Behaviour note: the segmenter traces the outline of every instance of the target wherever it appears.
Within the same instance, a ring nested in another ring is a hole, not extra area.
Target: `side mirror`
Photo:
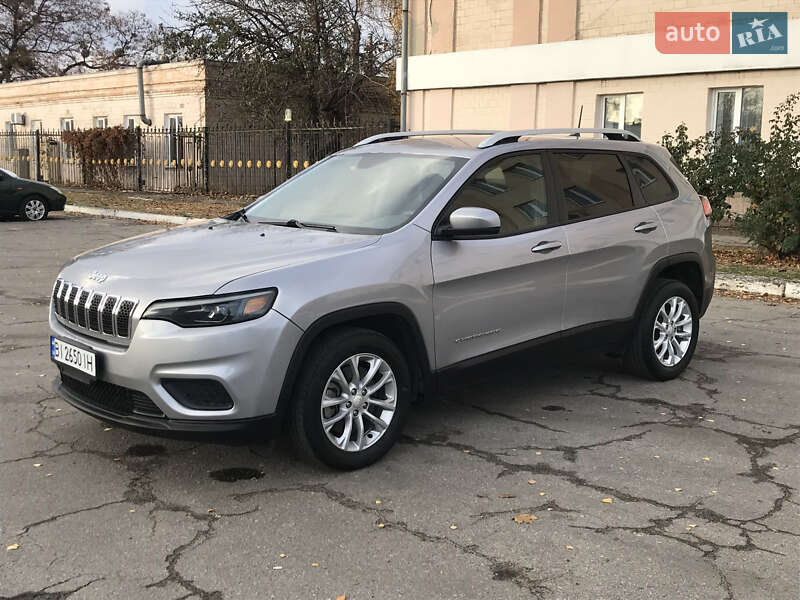
[[[501,226],[500,217],[496,212],[490,209],[475,207],[463,207],[451,212],[449,219],[449,225],[441,224],[437,231],[437,235],[444,238],[453,239],[493,235],[499,233]]]

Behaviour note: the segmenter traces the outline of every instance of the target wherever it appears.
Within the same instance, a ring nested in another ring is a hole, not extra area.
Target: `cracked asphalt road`
[[[716,297],[703,321],[697,355],[682,379],[666,383],[645,382],[625,374],[615,360],[599,355],[544,357],[530,354],[468,371],[437,398],[416,407],[402,442],[380,464],[354,473],[338,473],[297,461],[284,441],[168,439],[111,428],[69,407],[49,391],[56,369],[49,363],[46,320],[49,291],[60,264],[79,251],[155,228],[131,222],[55,215],[43,224],[0,221],[0,598],[86,599],[139,598],[157,599],[334,598],[345,593],[350,600],[400,598],[679,599],[797,599],[800,588],[800,310],[795,306]],[[528,525],[511,519],[522,512],[538,517]]]

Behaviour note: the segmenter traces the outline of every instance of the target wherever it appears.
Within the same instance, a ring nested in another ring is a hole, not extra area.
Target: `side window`
[[[527,232],[548,225],[548,207],[545,175],[541,153],[517,155],[491,162],[477,171],[457,194],[450,206],[449,211],[468,206],[492,209],[500,215],[501,227],[499,235],[509,235]]]
[[[620,160],[615,154],[593,153],[555,152],[553,156],[555,168],[559,175],[561,188],[559,201],[565,203],[568,221],[575,221],[583,219],[600,217],[633,208],[634,204],[626,172]]]
[[[625,159],[628,163],[635,181],[639,185],[646,204],[655,204],[674,199],[677,195],[677,191],[675,187],[664,174],[662,170],[655,165],[650,159],[640,156],[626,155]]]

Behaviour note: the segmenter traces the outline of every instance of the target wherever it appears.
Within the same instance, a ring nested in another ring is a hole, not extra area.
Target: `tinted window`
[[[560,175],[561,193],[561,201],[565,203],[567,210],[567,217],[569,221],[598,217],[633,208],[633,201],[625,169],[617,156],[613,154],[593,153],[565,153],[553,153],[556,170]]]
[[[524,154],[511,157],[490,163],[476,172],[459,192],[450,207],[449,212],[465,206],[487,208],[493,210],[500,216],[501,228],[499,235],[507,235],[526,232],[548,225],[548,211],[546,185],[541,154]]]
[[[650,160],[646,158],[637,156],[626,156],[629,165],[634,179],[641,189],[645,201],[649,204],[653,204],[663,202],[675,198],[677,194],[674,187],[661,170]]]

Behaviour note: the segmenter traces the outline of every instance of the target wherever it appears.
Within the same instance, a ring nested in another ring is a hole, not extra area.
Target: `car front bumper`
[[[97,355],[97,383],[106,387],[103,394],[88,394],[88,387],[76,385],[73,372],[60,366],[62,378],[55,383],[56,391],[70,404],[94,416],[133,427],[183,431],[222,431],[242,428],[274,414],[289,362],[302,333],[301,329],[273,309],[259,319],[239,324],[204,328],[182,328],[164,321],[140,320],[127,347],[114,345],[67,328],[58,321],[50,309],[50,334],[69,343],[91,348]],[[220,383],[233,401],[233,407],[222,410],[201,410],[188,408],[167,392],[161,379],[211,379]],[[133,395],[156,408],[139,415],[113,395]]]

